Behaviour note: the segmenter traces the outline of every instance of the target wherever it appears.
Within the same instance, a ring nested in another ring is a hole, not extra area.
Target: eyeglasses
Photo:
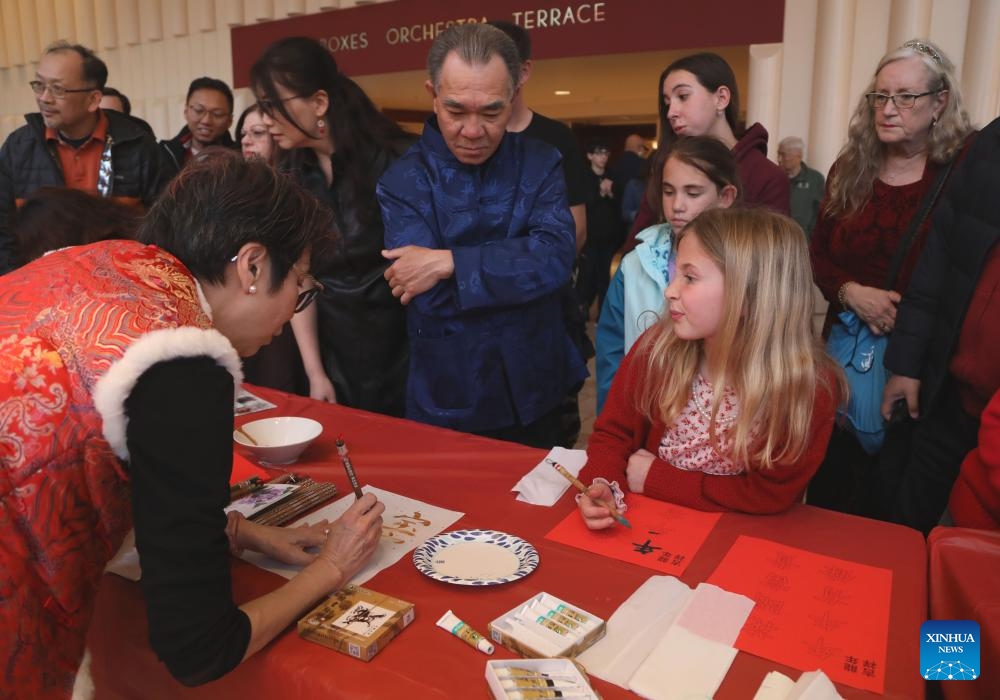
[[[35,95],[41,97],[47,89],[54,99],[61,100],[65,98],[68,93],[82,93],[94,91],[98,89],[93,87],[72,89],[73,88],[66,88],[61,85],[43,82],[38,80],[29,81],[29,85]]]
[[[917,94],[909,93],[901,93],[892,95],[876,92],[866,93],[865,97],[869,105],[873,109],[883,109],[890,99],[896,108],[902,110],[912,109],[917,99],[924,96],[936,94],[946,90],[933,90]]]
[[[266,98],[260,98],[257,103],[257,107],[260,112],[272,118],[275,112],[277,103],[282,103],[296,99],[303,99],[309,96],[304,95],[294,95],[292,96],[280,99],[276,102]]]
[[[248,130],[247,129],[243,129],[240,134],[240,138],[244,138],[248,136],[255,140],[263,139],[269,135],[269,131],[264,127],[255,127]]]
[[[308,307],[314,301],[317,296],[324,288],[322,284],[312,276],[307,274],[304,281],[312,282],[311,287],[299,293],[293,313],[298,313]]]
[[[210,110],[199,104],[195,104],[193,105],[188,105],[187,108],[193,114],[196,119],[200,121],[203,117],[207,115],[214,121],[222,121],[230,117],[231,113],[221,110]]]

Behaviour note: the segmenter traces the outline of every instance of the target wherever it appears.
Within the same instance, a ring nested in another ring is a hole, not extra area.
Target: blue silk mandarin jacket
[[[432,116],[418,142],[383,174],[377,192],[383,215],[387,249],[411,245],[452,251],[455,275],[414,298],[406,308],[411,355],[407,397],[407,418],[464,431],[484,431],[533,422],[557,406],[571,387],[586,378],[587,370],[564,327],[557,291],[569,280],[575,256],[575,236],[558,152],[543,142],[506,133],[496,153],[482,165],[464,165],[453,156]]]

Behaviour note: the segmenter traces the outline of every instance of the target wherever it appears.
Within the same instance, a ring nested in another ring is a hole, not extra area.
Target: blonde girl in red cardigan
[[[704,510],[773,513],[784,511],[799,499],[823,457],[842,390],[841,372],[828,356],[813,329],[812,273],[805,240],[796,224],[789,218],[765,210],[708,210],[693,221],[679,236],[676,275],[665,292],[667,310],[663,321],[643,335],[622,363],[588,446],[588,463],[580,478],[594,482],[579,503],[580,513],[591,530],[613,526],[607,505],[626,506],[619,482],[628,486],[629,491]]]

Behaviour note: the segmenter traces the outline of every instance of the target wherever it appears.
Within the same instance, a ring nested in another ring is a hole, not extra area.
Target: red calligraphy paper
[[[678,576],[682,574],[722,514],[699,511],[631,493],[628,498],[628,509],[624,516],[632,523],[632,528],[616,525],[606,530],[592,531],[586,527],[579,513],[575,510],[546,535],[547,539],[612,558],[633,563],[665,573]]]
[[[740,650],[805,671],[821,669],[834,681],[860,689],[882,693],[884,689],[892,578],[890,570],[860,564],[818,554],[749,536],[740,536],[707,581],[731,592],[744,594],[755,601],[755,606],[735,644]]]

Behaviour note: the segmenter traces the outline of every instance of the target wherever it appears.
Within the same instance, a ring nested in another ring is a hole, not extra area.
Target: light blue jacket
[[[669,270],[674,266],[673,231],[669,223],[647,227],[636,236],[640,242],[633,251],[624,256],[606,294],[596,332],[597,414],[601,412],[606,397],[622,359],[643,332],[659,320],[664,301],[663,295],[669,280]]]

